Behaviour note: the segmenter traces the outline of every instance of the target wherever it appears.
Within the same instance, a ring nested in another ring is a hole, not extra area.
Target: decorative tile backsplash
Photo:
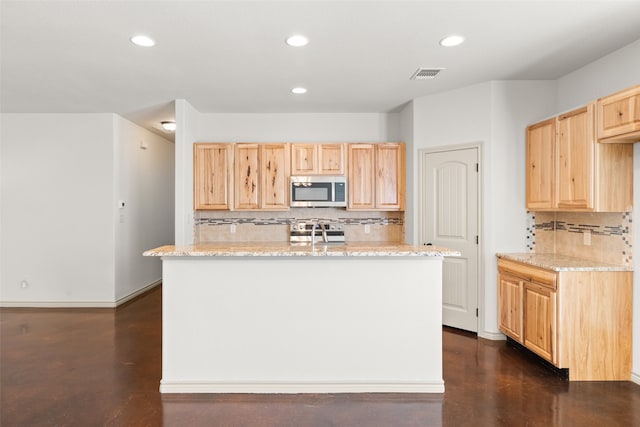
[[[620,265],[631,266],[633,262],[632,239],[632,212],[616,213],[549,212],[529,213],[527,232],[528,249],[533,252],[540,253],[555,253],[578,257]],[[584,235],[590,232],[590,236]],[[590,244],[585,244],[590,240]]]
[[[235,211],[199,211],[194,213],[194,237],[196,243],[205,242],[239,242],[270,241],[289,241],[289,225],[301,220],[318,221],[331,224],[343,224],[346,241],[381,241],[404,242],[404,212],[356,212],[333,208],[316,208],[314,209],[295,209],[279,212]],[[369,232],[365,233],[365,224]]]
[[[298,217],[294,218],[240,218],[197,218],[193,221],[196,226],[205,225],[212,226],[236,224],[250,224],[258,226],[263,225],[290,225],[302,219]],[[366,224],[377,225],[403,225],[404,222],[402,218],[372,217],[374,218],[329,218],[317,216],[315,217],[303,218],[307,220],[313,220],[325,223],[337,223],[347,225],[362,225]]]

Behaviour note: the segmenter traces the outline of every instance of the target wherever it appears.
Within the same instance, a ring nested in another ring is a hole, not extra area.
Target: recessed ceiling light
[[[146,47],[150,47],[155,45],[155,41],[149,37],[144,35],[137,35],[130,38],[131,42],[139,46]]]
[[[465,38],[461,36],[457,35],[454,35],[443,38],[440,42],[440,46],[441,45],[445,47],[450,47],[457,46],[461,44],[465,41]]]
[[[307,45],[309,41],[307,37],[300,35],[294,35],[287,38],[286,42],[289,46],[298,47],[306,46]]]
[[[295,94],[303,94],[307,92],[307,89],[303,87],[298,87],[291,89],[291,92]]]
[[[161,124],[164,130],[169,131],[175,131],[176,129],[176,123],[173,121],[162,121]]]

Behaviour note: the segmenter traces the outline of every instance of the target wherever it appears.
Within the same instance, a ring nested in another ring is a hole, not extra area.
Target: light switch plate
[[[586,246],[590,246],[591,244],[591,231],[589,230],[587,230],[583,232],[583,244]]]

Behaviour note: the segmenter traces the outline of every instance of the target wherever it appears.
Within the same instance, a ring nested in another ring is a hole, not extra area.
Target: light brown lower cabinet
[[[632,325],[632,271],[553,271],[510,260],[498,259],[498,318],[500,331],[560,369],[568,369],[570,380],[629,380],[631,375]]]

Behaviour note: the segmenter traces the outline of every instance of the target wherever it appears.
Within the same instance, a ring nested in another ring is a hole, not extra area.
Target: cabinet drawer
[[[518,262],[509,260],[499,259],[498,262],[498,268],[500,272],[506,272],[510,274],[521,278],[526,281],[533,282],[551,289],[551,290],[555,291],[557,287],[557,273],[553,271],[543,269]]]

